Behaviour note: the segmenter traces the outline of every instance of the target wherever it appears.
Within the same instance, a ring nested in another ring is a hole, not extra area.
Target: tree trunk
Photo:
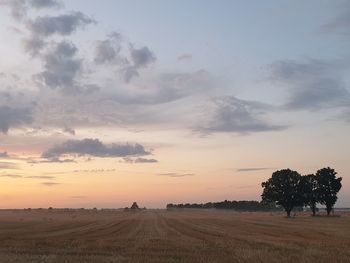
[[[327,216],[329,216],[331,211],[332,211],[332,206],[330,205],[326,205],[327,212]]]
[[[287,217],[290,217],[291,209],[286,209]]]
[[[314,203],[311,204],[312,215],[315,216],[316,212],[316,204]]]

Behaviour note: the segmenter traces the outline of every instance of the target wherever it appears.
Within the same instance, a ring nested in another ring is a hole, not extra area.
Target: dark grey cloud
[[[59,8],[63,7],[63,2],[58,0],[29,0],[29,5],[34,8],[36,9],[49,8]]]
[[[350,67],[350,62],[346,59],[329,61],[313,59],[303,61],[287,60],[274,62],[271,66],[271,79],[281,85],[287,86],[289,89],[289,97],[284,106],[285,108],[294,110],[305,109],[315,110],[327,108],[339,107],[349,105],[350,101],[350,95],[342,76]]]
[[[147,155],[151,152],[147,152],[142,145],[138,144],[131,144],[127,143],[123,144],[118,144],[114,143],[110,144],[103,144],[100,140],[96,139],[84,139],[82,140],[69,140],[61,144],[54,146],[43,153],[42,157],[47,159],[58,158],[62,155],[70,154],[82,156],[83,155],[88,155],[98,157],[119,157],[134,156]]]
[[[79,87],[76,82],[76,78],[79,74],[81,70],[82,66],[82,61],[76,57],[78,50],[75,45],[69,42],[63,41],[61,43],[55,44],[53,48],[45,54],[44,59],[43,57],[45,71],[35,76],[35,79],[39,81],[44,85],[53,89],[59,89],[66,93],[75,93],[79,91]]]
[[[84,14],[80,12],[73,12],[69,14],[65,14],[57,16],[46,16],[38,17],[34,20],[29,20],[27,23],[28,28],[31,32],[31,34],[39,36],[46,37],[56,34],[64,36],[68,36],[75,32],[78,28],[82,28],[87,25],[92,24],[96,24],[96,21]]]
[[[0,132],[4,133],[6,134],[9,130],[10,128],[21,127],[25,125],[31,124],[33,120],[32,114],[32,110],[29,108],[13,108],[6,106],[0,106]]]
[[[145,67],[152,63],[156,60],[154,53],[146,46],[143,47],[138,49],[133,46],[130,46],[130,53],[133,64],[133,66],[138,67],[136,68]]]
[[[172,177],[176,178],[179,177],[184,177],[193,176],[196,174],[190,173],[162,173],[158,174],[159,176]]]
[[[128,82],[133,78],[139,76],[139,70],[147,67],[151,64],[156,61],[156,58],[153,52],[146,46],[143,47],[138,49],[134,47],[131,43],[129,48],[130,54],[130,61],[131,59],[130,65],[124,68],[121,72],[123,73],[124,79],[127,83]]]
[[[95,50],[94,59],[95,63],[99,65],[107,65],[114,66],[121,75],[124,81],[128,82],[135,77],[139,76],[140,69],[148,67],[151,64],[157,60],[153,52],[146,46],[139,48],[135,48],[134,45],[127,41],[119,32],[113,32],[107,36],[108,38],[102,41],[97,41],[95,46]]]
[[[156,163],[159,161],[155,159],[150,159],[144,158],[138,157],[140,158],[137,158],[133,161],[136,163]]]
[[[240,168],[235,171],[240,172],[251,172],[256,171],[269,170],[273,168],[259,167],[251,167],[249,168]]]
[[[236,133],[243,134],[255,132],[276,131],[287,129],[287,126],[271,124],[259,117],[272,107],[265,104],[254,101],[241,100],[232,96],[233,97],[227,97],[223,99],[215,100],[215,106],[213,112],[210,117],[210,120],[207,124],[196,127],[194,130],[203,134],[220,133]]]

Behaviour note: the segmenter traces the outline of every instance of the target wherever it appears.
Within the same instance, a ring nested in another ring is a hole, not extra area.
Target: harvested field
[[[15,262],[97,262],[101,263],[118,262],[299,262],[350,262],[350,214],[344,213],[336,217],[312,217],[305,214],[287,220],[282,213],[242,213],[227,211],[217,211],[197,210],[181,211],[151,210],[136,212],[80,210],[73,211],[45,210],[2,210],[0,214],[0,262],[8,263]]]

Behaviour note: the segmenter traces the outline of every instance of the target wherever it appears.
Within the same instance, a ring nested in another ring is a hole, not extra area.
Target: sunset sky
[[[229,200],[260,200],[261,184],[277,169],[290,168],[305,174],[314,173],[320,168],[328,166],[334,168],[343,179],[343,187],[339,195],[338,207],[350,207],[350,0],[269,0],[265,1],[215,0],[130,0],[126,1],[112,0],[0,0],[0,208],[51,207],[126,207],[136,200],[140,206],[163,208],[167,203],[202,202]]]

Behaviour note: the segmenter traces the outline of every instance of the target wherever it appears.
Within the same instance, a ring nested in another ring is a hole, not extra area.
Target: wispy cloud
[[[238,172],[251,172],[255,171],[270,170],[274,168],[260,167],[250,167],[248,168],[239,168],[235,170]]]
[[[186,53],[186,54],[179,55],[177,58],[179,61],[192,60],[192,56],[193,58],[192,54],[190,54]]]
[[[20,165],[15,163],[7,162],[0,162],[0,169],[19,169],[20,167]]]
[[[289,97],[282,107],[288,110],[318,110],[328,108],[334,108],[346,106],[350,104],[350,94],[343,79],[343,75],[350,67],[350,60],[345,59],[333,60],[307,59],[309,60],[283,60],[273,63],[270,68],[271,72],[271,80],[276,81],[279,85],[283,85],[289,90]]]
[[[157,176],[173,177],[184,177],[193,176],[196,174],[190,173],[161,173],[156,175],[159,175]]]
[[[155,159],[149,159],[140,157],[135,159],[128,157],[123,158],[124,162],[132,164],[135,163],[156,163],[159,161]]]
[[[33,179],[37,179],[52,180],[57,178],[53,176],[27,176],[24,178]]]
[[[48,187],[60,185],[60,183],[52,182],[45,182],[41,183],[41,185],[48,186]]]
[[[14,179],[19,178],[23,178],[23,176],[22,175],[14,174],[0,174],[0,178],[1,177],[16,178]]]
[[[242,100],[232,96],[214,100],[214,107],[210,109],[205,119],[209,118],[209,122],[201,124],[194,128],[194,131],[199,132],[202,134],[223,133],[233,133],[244,134],[260,132],[275,131],[285,130],[289,126],[272,124],[268,121],[261,118],[265,113],[272,110],[272,106],[255,101]]]
[[[78,195],[76,196],[72,196],[69,198],[76,199],[83,199],[88,198],[88,196],[82,195]]]

